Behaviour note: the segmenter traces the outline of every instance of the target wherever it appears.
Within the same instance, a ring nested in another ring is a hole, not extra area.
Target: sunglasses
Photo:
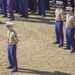
[[[6,26],[9,27],[11,26]]]

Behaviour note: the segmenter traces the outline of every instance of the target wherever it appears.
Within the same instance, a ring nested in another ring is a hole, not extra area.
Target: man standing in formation
[[[55,22],[56,20],[55,25],[56,38],[56,42],[53,43],[56,44],[60,44],[59,47],[62,47],[64,43],[63,32],[63,25],[64,17],[63,12],[64,14],[62,7],[62,2],[60,1],[56,1],[57,9],[56,7],[55,14]]]
[[[0,14],[3,14],[3,2],[4,1],[0,0]]]
[[[8,54],[9,66],[8,65],[7,69],[13,69],[12,72],[14,72],[18,71],[18,67],[17,63],[16,52],[18,40],[17,34],[13,29],[13,23],[11,22],[6,22],[6,26],[8,29],[7,33],[7,37],[8,49]]]
[[[75,40],[74,35],[75,28],[74,21],[74,16],[72,12],[72,9],[74,8],[70,7],[66,7],[67,12],[66,19],[66,48],[64,49],[71,49],[71,53],[74,53],[75,51],[75,43],[74,38]]]

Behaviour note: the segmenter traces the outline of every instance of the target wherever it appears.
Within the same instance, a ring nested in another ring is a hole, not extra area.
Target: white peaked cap
[[[70,7],[66,7],[67,12],[68,10],[72,10],[74,8]]]
[[[6,26],[13,26],[14,23],[10,22],[6,22]]]
[[[62,6],[63,2],[61,1],[56,1],[56,4],[61,4]]]

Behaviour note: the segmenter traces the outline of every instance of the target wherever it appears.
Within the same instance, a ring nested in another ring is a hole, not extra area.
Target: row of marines
[[[15,19],[14,16],[14,10],[16,10],[16,12],[21,14],[21,16],[19,17],[24,18],[28,18],[29,13],[28,15],[28,9],[29,9],[34,13],[38,11],[38,16],[39,15],[43,16],[43,18],[46,14],[46,11],[44,10],[50,10],[51,6],[50,8],[50,2],[52,1],[48,0],[0,0],[0,6],[1,10],[4,15],[3,17],[7,17],[7,16],[10,17],[10,20],[14,20]],[[68,7],[68,0],[59,0],[63,2],[63,6],[65,9],[67,5]],[[73,8],[73,13],[74,11],[74,0],[70,0],[72,8]],[[56,1],[58,0],[53,0],[53,2],[55,2],[56,5]],[[8,14],[9,12],[10,16],[8,16],[7,12]],[[38,7],[38,10],[37,9]]]

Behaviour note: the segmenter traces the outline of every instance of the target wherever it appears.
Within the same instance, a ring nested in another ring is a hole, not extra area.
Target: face
[[[73,12],[70,10],[68,10],[67,13],[70,14]]]
[[[12,27],[14,26],[7,26],[8,30],[12,30]]]
[[[56,7],[59,8],[62,6],[59,4],[58,3]]]

